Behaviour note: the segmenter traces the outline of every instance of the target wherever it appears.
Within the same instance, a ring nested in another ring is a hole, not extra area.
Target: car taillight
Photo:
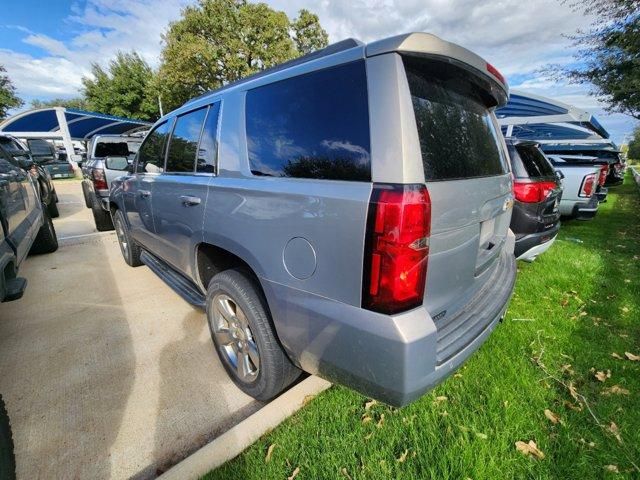
[[[92,171],[92,176],[94,188],[97,190],[107,190],[108,188],[105,176],[104,170],[99,168],[94,168]]]
[[[523,181],[515,179],[513,187],[515,199],[524,203],[538,203],[544,200],[549,196],[550,192],[557,188],[557,183],[550,181]]]
[[[498,69],[491,64],[487,62],[486,67],[487,71],[493,75],[497,78],[504,84],[506,84],[506,81],[504,76],[500,73]]]
[[[426,186],[419,184],[404,185],[398,184],[374,184],[369,207],[365,245],[362,306],[367,309],[384,313],[391,314],[416,307],[422,304],[426,282],[431,218],[431,202]]]
[[[598,185],[603,186],[604,186],[609,170],[609,166],[607,165],[603,165],[600,171],[598,183]]]
[[[595,183],[595,179],[596,175],[593,173],[585,176],[583,179],[579,195],[581,197],[591,197]]]

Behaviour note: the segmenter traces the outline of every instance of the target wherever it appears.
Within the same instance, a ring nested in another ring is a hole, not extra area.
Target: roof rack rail
[[[363,42],[353,38],[349,38],[330,45],[326,47],[282,63],[258,72],[247,76],[218,88],[204,93],[187,101],[184,105],[188,105],[201,99],[224,90],[273,73],[298,65],[356,47],[364,45]]]

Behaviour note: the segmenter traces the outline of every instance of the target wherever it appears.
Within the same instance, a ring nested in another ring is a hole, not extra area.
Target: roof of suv
[[[392,52],[427,55],[432,58],[442,58],[453,59],[464,64],[491,81],[492,93],[498,100],[498,104],[505,104],[508,96],[508,85],[498,71],[481,57],[474,53],[458,45],[443,40],[432,34],[419,32],[403,34],[366,44],[358,40],[351,38],[332,44],[321,50],[316,51],[243,78],[190,100],[174,111],[166,115],[160,121],[182,110],[188,110],[195,105],[219,94],[253,84],[260,85],[266,82],[260,80],[273,76],[273,82],[296,74],[303,73],[316,66],[326,67],[331,66],[321,62],[331,56],[341,54],[339,59],[335,57],[337,64]],[[282,75],[283,71],[291,75]]]

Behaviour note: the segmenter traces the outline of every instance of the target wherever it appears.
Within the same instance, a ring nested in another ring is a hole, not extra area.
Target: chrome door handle
[[[147,198],[151,196],[151,192],[147,190],[139,190],[140,197]]]
[[[181,201],[184,206],[192,206],[199,205],[201,202],[201,198],[193,196],[190,196],[184,195],[179,197]]]

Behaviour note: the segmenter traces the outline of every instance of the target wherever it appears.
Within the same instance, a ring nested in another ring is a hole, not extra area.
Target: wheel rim
[[[224,294],[219,294],[212,300],[212,330],[217,343],[221,350],[224,358],[240,380],[246,383],[250,383],[256,380],[260,369],[260,359],[257,346],[249,325],[248,320],[244,312],[232,298]]]
[[[129,247],[126,238],[123,226],[121,221],[117,216],[116,221],[116,232],[122,253],[125,258],[128,258],[128,249]]]

